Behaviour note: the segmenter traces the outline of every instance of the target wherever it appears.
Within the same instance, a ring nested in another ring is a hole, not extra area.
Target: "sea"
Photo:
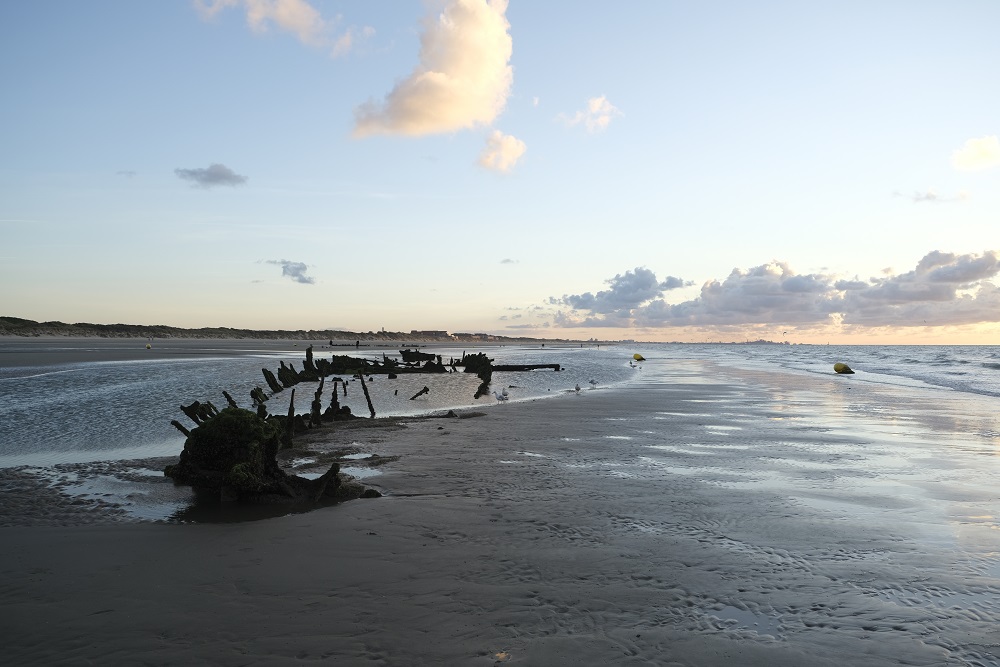
[[[193,428],[179,407],[197,400],[225,407],[225,390],[243,407],[252,407],[249,391],[260,386],[269,396],[270,413],[286,414],[291,396],[290,390],[270,395],[261,370],[277,371],[281,362],[301,370],[309,342],[211,341],[153,341],[147,352],[145,340],[42,339],[0,339],[0,468],[176,456],[183,450],[184,436],[170,423],[173,419]],[[975,397],[1000,397],[1000,346],[846,346],[791,344],[565,344],[551,343],[543,345],[427,346],[419,349],[439,355],[445,363],[466,353],[484,352],[497,364],[559,364],[561,370],[494,372],[492,391],[507,391],[503,402],[491,394],[474,398],[480,380],[470,373],[401,374],[395,379],[370,375],[366,385],[377,417],[431,414],[456,409],[499,408],[506,402],[543,400],[578,391],[606,390],[638,382],[670,381],[656,373],[669,371],[672,361],[707,360],[722,368],[783,372],[806,377],[832,376],[834,363],[845,363],[856,372],[849,379],[861,385]],[[317,359],[343,354],[377,360],[400,357],[399,347],[336,347],[315,343],[312,352]],[[371,413],[359,380],[346,378],[337,400],[361,417]],[[296,386],[296,412],[306,413],[319,383],[304,382]],[[328,406],[332,385],[328,380],[321,401]]]

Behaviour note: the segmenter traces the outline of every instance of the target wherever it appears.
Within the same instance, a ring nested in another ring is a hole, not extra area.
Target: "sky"
[[[1000,344],[1000,3],[994,0],[805,2],[524,0],[175,0],[171,2],[38,0],[0,3],[0,315],[47,321],[267,329],[436,330],[569,339],[888,344]]]

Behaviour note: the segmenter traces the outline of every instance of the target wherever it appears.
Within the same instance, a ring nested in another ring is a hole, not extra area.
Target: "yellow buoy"
[[[637,361],[645,361],[645,358],[640,354],[637,353],[633,355],[633,359]]]
[[[854,374],[854,371],[846,364],[838,362],[839,363],[834,364],[834,369],[836,373],[841,374]]]

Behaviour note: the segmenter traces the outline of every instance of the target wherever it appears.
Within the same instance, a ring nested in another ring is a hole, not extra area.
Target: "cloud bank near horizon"
[[[652,271],[638,268],[608,280],[611,290],[549,298],[550,305],[567,307],[556,312],[551,323],[559,327],[636,327],[640,328],[775,325],[804,326],[843,325],[866,327],[908,327],[965,325],[1000,321],[1000,289],[992,281],[1000,272],[1000,254],[996,251],[959,255],[935,250],[924,256],[913,270],[897,275],[847,279],[828,274],[797,274],[786,262],[774,261],[744,270],[735,268],[726,279],[705,281],[696,298],[670,305],[663,297],[664,291],[692,284],[670,277],[660,283]]]
[[[560,298],[550,298],[551,304],[568,306],[574,311],[588,311],[591,318],[605,319],[610,323],[605,326],[621,326],[622,322],[628,322],[633,312],[643,304],[663,296],[663,292],[694,284],[671,276],[662,281],[658,280],[654,272],[644,267],[636,267],[605,281],[609,286],[608,290],[572,295],[565,295]]]

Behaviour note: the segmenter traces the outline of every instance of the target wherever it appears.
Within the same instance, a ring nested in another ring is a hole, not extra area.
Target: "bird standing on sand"
[[[510,398],[504,393],[494,391],[493,393],[496,398],[498,403],[502,403],[508,400]]]
[[[575,387],[576,394],[577,392],[578,394],[581,390],[581,388],[579,384],[577,383]]]
[[[592,389],[596,389],[596,387],[598,383],[595,379],[591,379],[590,381],[589,379],[589,385],[590,383]]]

